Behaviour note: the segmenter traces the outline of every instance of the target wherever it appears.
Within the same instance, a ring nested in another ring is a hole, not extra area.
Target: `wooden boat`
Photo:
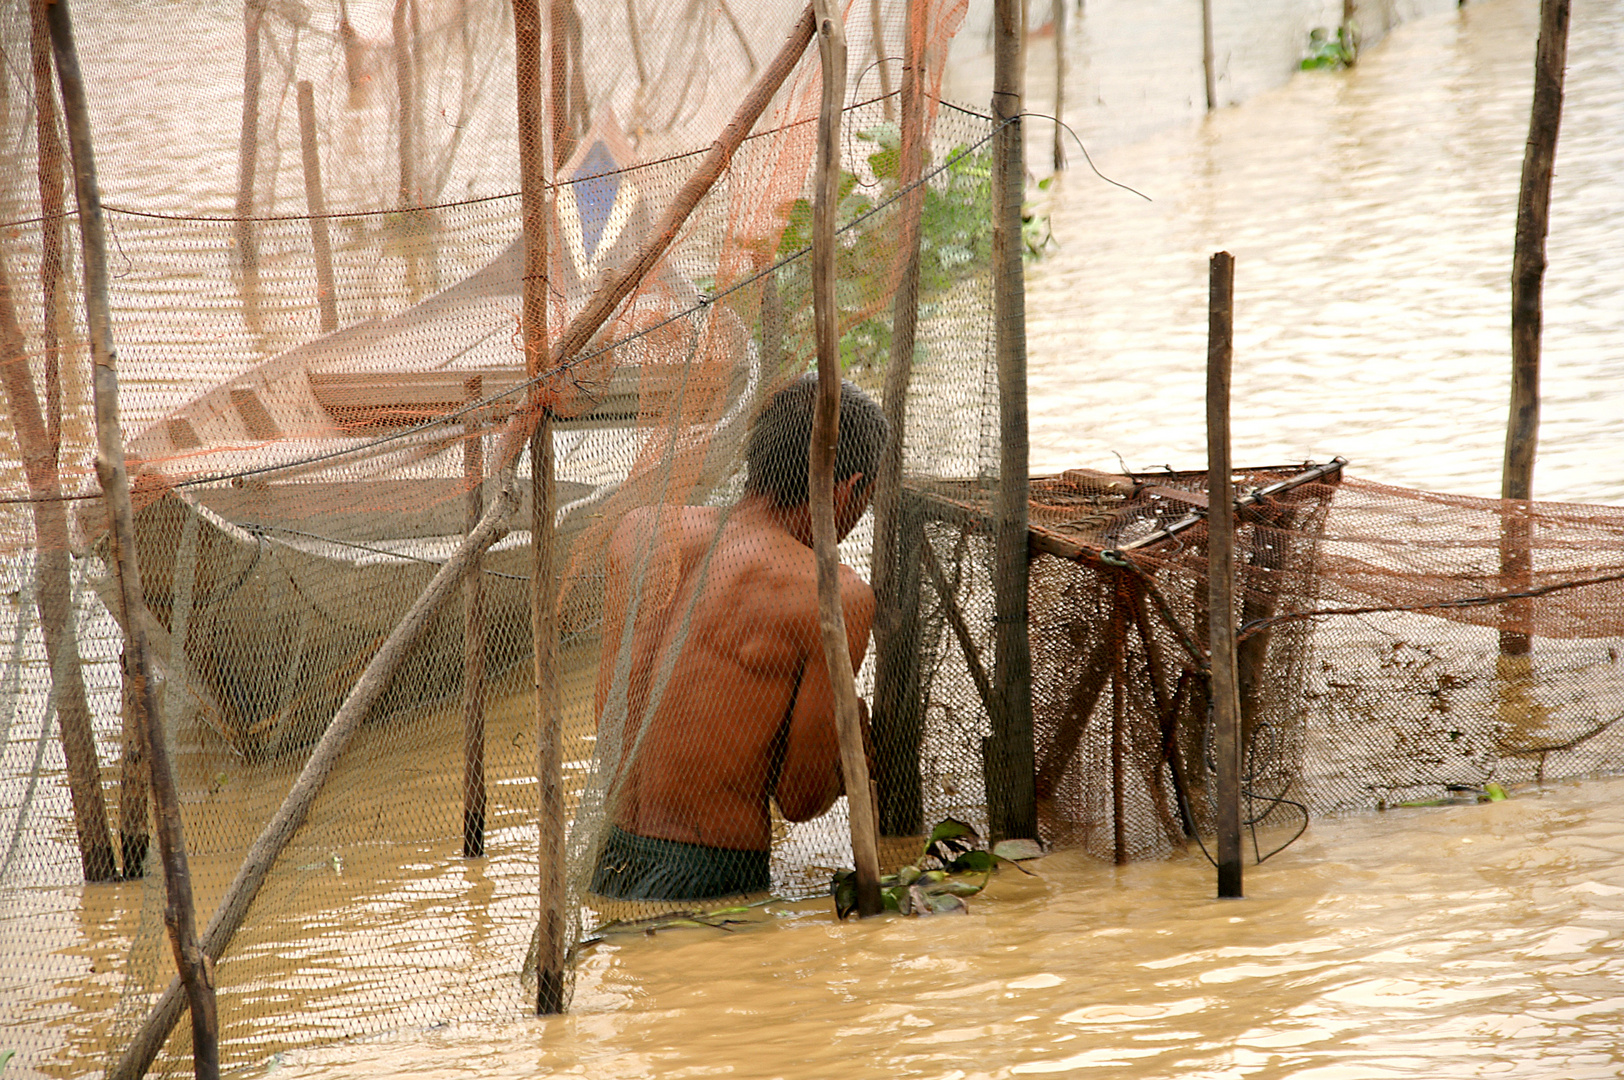
[[[462,538],[469,488],[460,454],[478,432],[493,433],[523,398],[522,359],[511,344],[525,261],[522,235],[483,269],[397,316],[355,324],[298,346],[195,399],[130,440],[127,451],[138,496],[137,544],[148,610],[145,619],[164,676],[167,713],[194,715],[242,753],[256,755],[307,742],[321,731],[376,648]],[[682,392],[694,348],[672,350],[669,334],[627,349],[595,379],[583,378],[580,399],[555,422],[560,557],[616,489],[636,455],[639,417],[659,413],[660,396]],[[625,261],[651,228],[652,206],[623,169],[633,154],[611,117],[603,116],[566,165],[555,218],[553,326],[583,306],[602,269]],[[483,563],[488,671],[496,672],[529,654],[529,533],[517,528],[492,548]],[[462,605],[452,604],[435,617],[373,714],[386,715],[453,692],[461,682]],[[749,355],[726,387],[727,413],[712,431],[702,488],[726,477],[736,439],[716,436],[742,429],[759,383],[754,347],[742,325],[723,325],[733,356]],[[699,290],[667,269],[650,288],[671,315],[699,306]],[[565,633],[585,631],[597,620],[593,589],[575,590],[561,621]],[[98,506],[81,520],[92,534],[103,529]]]

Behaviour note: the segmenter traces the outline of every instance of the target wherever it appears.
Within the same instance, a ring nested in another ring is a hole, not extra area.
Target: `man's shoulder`
[[[610,541],[611,551],[624,551],[628,546],[645,540],[656,533],[663,542],[685,541],[694,536],[714,531],[720,512],[713,507],[672,504],[652,504],[635,507],[624,514],[613,530]]]

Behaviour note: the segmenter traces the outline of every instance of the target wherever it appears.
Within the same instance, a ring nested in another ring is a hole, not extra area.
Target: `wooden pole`
[[[1067,0],[1052,0],[1052,16],[1055,40],[1055,97],[1054,114],[1057,122],[1053,125],[1052,163],[1056,173],[1064,170],[1067,165],[1063,139],[1065,131],[1061,124],[1064,119],[1065,85],[1068,74],[1067,31]]]
[[[556,658],[555,497],[551,412],[545,386],[539,383],[530,387],[526,410],[533,424],[529,436],[532,506],[530,526],[532,551],[531,602],[534,707],[538,741],[539,831],[538,865],[540,910],[538,929],[536,1012],[540,1015],[560,1014],[565,1008],[567,964],[565,813],[562,777],[562,725]],[[526,241],[522,330],[527,375],[534,378],[549,369],[548,299],[550,238],[548,232],[545,134],[541,87],[541,27],[538,0],[514,0],[517,96],[522,214]],[[554,141],[564,133],[556,128],[567,106],[564,58],[566,3],[554,0],[550,10]]]
[[[899,209],[904,263],[892,304],[892,340],[885,373],[883,407],[891,434],[880,463],[874,497],[873,585],[878,601],[874,625],[875,677],[873,726],[878,753],[877,770],[881,775],[881,832],[887,835],[910,835],[924,826],[911,810],[919,803],[919,793],[897,791],[898,783],[917,785],[920,726],[917,722],[918,666],[909,662],[917,647],[918,566],[911,547],[903,547],[902,476],[905,452],[907,403],[916,338],[923,188],[916,186],[922,172],[925,100],[920,3],[908,4],[900,103],[898,180],[903,194]],[[907,531],[910,542],[923,542],[922,527]]]
[[[96,469],[110,517],[113,562],[117,568],[126,634],[133,653],[136,709],[141,714],[157,815],[159,847],[165,875],[165,920],[176,965],[186,988],[192,1016],[194,1071],[199,1080],[215,1080],[219,1074],[217,1022],[211,966],[199,949],[194,923],[192,895],[178,795],[155,697],[154,672],[141,619],[133,618],[144,606],[134,533],[133,514],[119,422],[116,359],[108,294],[105,234],[93,155],[88,105],[74,41],[68,0],[54,0],[48,16],[71,152],[80,222],[86,315],[94,365],[94,394],[98,444]]]
[[[1234,508],[1230,457],[1229,404],[1232,358],[1233,258],[1228,252],[1217,252],[1210,259],[1207,406],[1209,484],[1208,492],[1209,630],[1216,766],[1217,894],[1221,899],[1242,897],[1241,824],[1241,754],[1233,596],[1234,574]]]
[[[316,134],[312,83],[308,80],[299,80],[298,93],[304,183],[316,268],[322,332],[329,333],[336,330],[338,323],[329,231],[321,176]]]
[[[409,0],[395,0],[392,16],[392,37],[397,96],[396,108],[398,163],[398,208],[407,209],[418,205],[419,195],[416,172],[415,122],[413,106],[414,80],[409,13]]]
[[[635,257],[622,265],[610,280],[599,288],[559,334],[551,349],[554,366],[563,364],[582,351],[626,296],[654,268],[697,205],[725,171],[735,153],[797,63],[813,35],[813,11],[810,3],[797,21],[780,53],[745,97],[696,170],[674,197],[662,217]],[[498,460],[504,463],[515,459],[530,436],[536,416],[528,410],[517,412],[504,430]],[[539,81],[535,91],[539,102]]]
[[[53,464],[59,462],[62,400],[60,373],[61,356],[59,323],[65,314],[59,299],[63,273],[62,249],[65,225],[63,161],[55,93],[52,83],[52,62],[45,0],[30,0],[32,70],[35,96],[36,137],[42,240],[39,274],[42,294],[41,326],[44,361],[46,442]]]
[[[464,765],[463,854],[469,858],[483,856],[487,799],[485,767],[485,686],[486,616],[484,606],[481,560],[476,559],[464,585],[464,626],[465,630],[463,676]],[[483,491],[484,467],[482,438],[478,416],[471,416],[465,427],[463,451],[467,531],[472,532],[484,515]],[[464,381],[465,398],[471,403],[482,399],[482,377],[476,374]]]
[[[264,0],[246,0],[244,7],[245,48],[243,106],[240,132],[238,186],[235,206],[237,255],[240,267],[250,276],[245,286],[253,297],[253,274],[257,269],[257,236],[253,227],[255,185],[257,173],[257,144],[261,87],[260,38],[260,24],[264,14]]]
[[[626,0],[629,35],[638,77],[639,94],[645,93],[648,83],[648,75],[642,46],[640,26],[634,0]]]
[[[892,97],[893,90],[887,55],[882,12],[882,0],[870,0],[870,27],[874,61],[877,68],[885,120],[890,121],[897,119],[897,104]],[[917,4],[910,2],[907,6],[907,17],[911,22],[915,17]]]
[[[1531,115],[1520,186],[1512,272],[1512,363],[1510,411],[1502,473],[1502,498],[1517,505],[1508,506],[1501,541],[1501,567],[1508,589],[1525,589],[1532,563],[1532,524],[1527,503],[1532,497],[1532,477],[1537,448],[1539,416],[1539,374],[1542,327],[1542,290],[1545,271],[1550,199],[1562,105],[1570,0],[1542,0]],[[1500,652],[1507,656],[1525,656],[1531,652],[1530,635],[1521,605],[1511,604],[1500,637]]]
[[[552,167],[555,173],[561,171],[574,147],[575,140],[571,128],[571,111],[569,105],[569,34],[570,0],[549,0],[549,96],[547,109],[551,123],[551,138],[553,150]]]
[[[1202,41],[1203,51],[1202,55],[1206,102],[1207,111],[1215,110],[1218,102],[1216,82],[1213,23],[1213,0],[1202,0]]]
[[[839,196],[839,159],[842,111],[846,79],[846,45],[843,25],[830,0],[816,0],[816,25],[822,71],[818,166],[813,203],[813,295],[819,389],[809,451],[811,504],[821,640],[833,692],[856,875],[858,917],[877,915],[884,909],[879,889],[877,832],[839,581],[838,540],[833,501],[833,469],[838,436],[841,381],[838,317],[835,295],[837,281],[835,219]]]
[[[112,881],[119,876],[110,837],[92,723],[73,623],[69,530],[65,504],[61,499],[55,445],[48,437],[29,364],[26,339],[15,309],[7,267],[0,261],[0,378],[32,498],[30,506],[35,526],[36,570],[36,601],[55,693],[77,839],[86,882]]]
[[[201,951],[213,960],[222,954],[243,921],[283,849],[300,828],[352,735],[390,684],[393,675],[430,620],[451,597],[482,553],[507,532],[507,519],[517,507],[516,490],[511,472],[506,472],[499,497],[487,509],[479,525],[467,535],[381,645],[334,716],[279,809],[256,838],[203,933]],[[172,981],[108,1075],[109,1080],[138,1080],[152,1063],[185,1006],[181,981]]]
[[[993,108],[995,122],[993,196],[993,271],[996,367],[1000,402],[1000,481],[996,495],[995,610],[995,686],[1001,707],[992,717],[992,775],[1000,781],[989,795],[990,828],[994,838],[1037,838],[1030,652],[1028,632],[1028,424],[1021,210],[1024,192],[1022,27],[1025,10],[1020,0],[996,0]]]

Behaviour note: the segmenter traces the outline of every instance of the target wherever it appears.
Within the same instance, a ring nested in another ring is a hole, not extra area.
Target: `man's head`
[[[746,449],[747,474],[746,489],[749,494],[764,496],[778,507],[795,507],[808,503],[809,445],[818,390],[817,373],[806,373],[770,398],[751,429]],[[839,429],[833,472],[838,494],[843,485],[850,490],[850,497],[867,497],[889,436],[889,426],[879,405],[852,382],[841,381]]]

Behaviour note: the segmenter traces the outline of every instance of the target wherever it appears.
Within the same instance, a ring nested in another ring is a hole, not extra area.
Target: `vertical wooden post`
[[[1234,507],[1230,457],[1229,404],[1232,358],[1233,256],[1221,250],[1210,259],[1207,405],[1209,487],[1208,491],[1209,631],[1216,768],[1217,894],[1220,898],[1242,897],[1241,822],[1241,745],[1233,598],[1234,568]]]
[[[327,334],[337,329],[338,323],[330,241],[316,136],[312,82],[301,79],[298,84],[298,92],[304,184],[316,267],[322,331]]]
[[[897,116],[897,104],[892,97],[893,90],[887,55],[882,12],[882,0],[870,0],[870,20],[871,40],[883,104],[883,115],[887,121],[895,120]],[[917,4],[909,3],[907,7],[907,16],[911,22],[914,17]]]
[[[1214,110],[1218,103],[1216,82],[1213,23],[1213,4],[1216,0],[1202,0],[1202,12],[1203,24],[1202,33],[1204,81],[1205,85],[1206,107],[1208,111]]]
[[[813,300],[819,389],[809,450],[809,485],[817,575],[820,635],[833,692],[856,875],[858,915],[867,918],[884,910],[879,890],[877,830],[839,582],[838,541],[833,500],[833,469],[838,436],[841,375],[836,284],[835,216],[839,195],[839,153],[847,58],[844,28],[831,0],[815,0],[816,32],[822,68],[822,93],[818,131],[818,162],[813,201]]]
[[[569,26],[571,7],[569,0],[549,0],[549,91],[548,110],[550,118],[553,155],[552,167],[555,173],[561,170],[573,150],[575,141],[571,126],[571,113],[569,99]]]
[[[534,426],[529,439],[532,481],[532,557],[531,602],[535,707],[538,743],[540,915],[538,929],[536,1012],[543,1015],[561,1013],[565,1005],[567,942],[565,910],[565,829],[562,778],[562,727],[557,686],[554,560],[554,504],[552,428],[549,404],[541,384],[531,386],[526,403]],[[527,375],[533,378],[545,372],[549,357],[548,313],[549,241],[547,222],[546,142],[541,84],[541,26],[538,0],[513,0],[516,43],[516,69],[522,215],[526,241],[522,325]],[[556,60],[561,25],[555,20],[553,49]]]
[[[1065,131],[1061,123],[1064,119],[1065,85],[1068,76],[1067,27],[1067,0],[1052,0],[1052,16],[1055,40],[1055,97],[1054,114],[1057,121],[1054,125],[1052,153],[1054,170],[1058,172],[1064,170],[1067,164],[1063,138]]]
[[[481,560],[477,560],[464,584],[464,653],[463,676],[464,759],[463,856],[476,857],[484,855],[487,791],[485,769],[485,666],[486,632]],[[466,422],[463,449],[464,481],[466,485],[466,528],[471,533],[484,515],[483,485],[484,467],[481,425],[476,414]],[[471,404],[482,399],[482,376],[476,375],[464,380],[464,396]]]
[[[1542,0],[1531,116],[1520,187],[1512,273],[1512,362],[1510,411],[1502,473],[1502,499],[1516,503],[1506,509],[1501,544],[1501,569],[1507,590],[1525,589],[1532,564],[1532,524],[1527,503],[1532,497],[1532,477],[1537,447],[1539,416],[1539,373],[1542,326],[1542,288],[1545,271],[1550,197],[1561,114],[1570,4],[1568,0]],[[1527,656],[1532,648],[1523,605],[1507,604],[1506,619],[1500,632],[1500,650],[1503,656]]]
[[[396,108],[398,163],[398,182],[397,207],[404,210],[418,205],[419,195],[416,170],[415,121],[413,108],[414,78],[409,12],[409,0],[395,0],[392,16],[392,37],[397,96]]]
[[[880,778],[880,830],[883,835],[911,835],[923,829],[918,755],[921,730],[918,720],[917,607],[920,577],[915,545],[924,542],[922,522],[915,520],[911,528],[903,525],[902,475],[905,452],[907,403],[916,337],[923,187],[917,186],[922,170],[925,107],[922,5],[908,4],[900,103],[899,186],[904,193],[899,207],[903,264],[892,307],[892,340],[885,374],[883,406],[890,434],[875,483],[872,582],[878,601],[873,630],[876,662],[873,725]]]
[[[46,440],[53,464],[59,462],[62,400],[60,373],[61,356],[59,322],[65,314],[59,300],[63,269],[62,246],[65,229],[62,150],[58,128],[56,96],[52,83],[52,63],[45,0],[30,0],[32,73],[35,97],[36,143],[42,238],[39,274],[42,294],[41,322],[45,387],[44,419]]]
[[[155,698],[153,670],[140,613],[144,607],[134,535],[133,514],[119,423],[116,359],[109,308],[104,226],[92,150],[88,106],[74,42],[68,0],[54,0],[48,16],[73,164],[83,251],[87,321],[94,363],[94,392],[98,439],[97,472],[109,511],[113,560],[118,571],[126,635],[133,649],[137,709],[142,715],[157,810],[159,846],[165,873],[165,921],[176,964],[185,982],[191,1009],[195,1075],[202,1080],[216,1080],[219,1074],[217,1024],[211,967],[199,947],[195,930],[191,888],[178,796]]]
[[[1126,739],[1126,696],[1127,690],[1126,655],[1129,611],[1126,599],[1126,584],[1122,572],[1113,572],[1114,583],[1110,632],[1112,700],[1110,749],[1112,786],[1113,859],[1118,866],[1127,864],[1125,767]]]
[[[261,87],[260,24],[265,12],[264,0],[244,0],[244,36],[245,46],[243,103],[240,133],[238,186],[235,206],[237,253],[239,264],[249,277],[245,287],[255,299],[253,275],[257,270],[257,237],[253,225],[255,187],[257,172],[257,147]]]
[[[35,526],[36,598],[56,699],[76,832],[85,880],[93,882],[114,880],[118,875],[108,828],[108,819],[92,725],[73,624],[69,531],[65,504],[61,501],[56,449],[48,438],[28,361],[28,348],[13,299],[8,270],[0,261],[0,377],[31,494],[31,508]]]
[[[995,639],[994,689],[999,704],[992,721],[990,774],[1000,782],[989,794],[990,829],[995,838],[1037,838],[1030,653],[1028,631],[1028,424],[1021,209],[1024,191],[1022,28],[1025,8],[1021,0],[996,0],[993,98],[994,146],[992,263],[997,381],[1000,398],[1000,483],[996,494]]]

